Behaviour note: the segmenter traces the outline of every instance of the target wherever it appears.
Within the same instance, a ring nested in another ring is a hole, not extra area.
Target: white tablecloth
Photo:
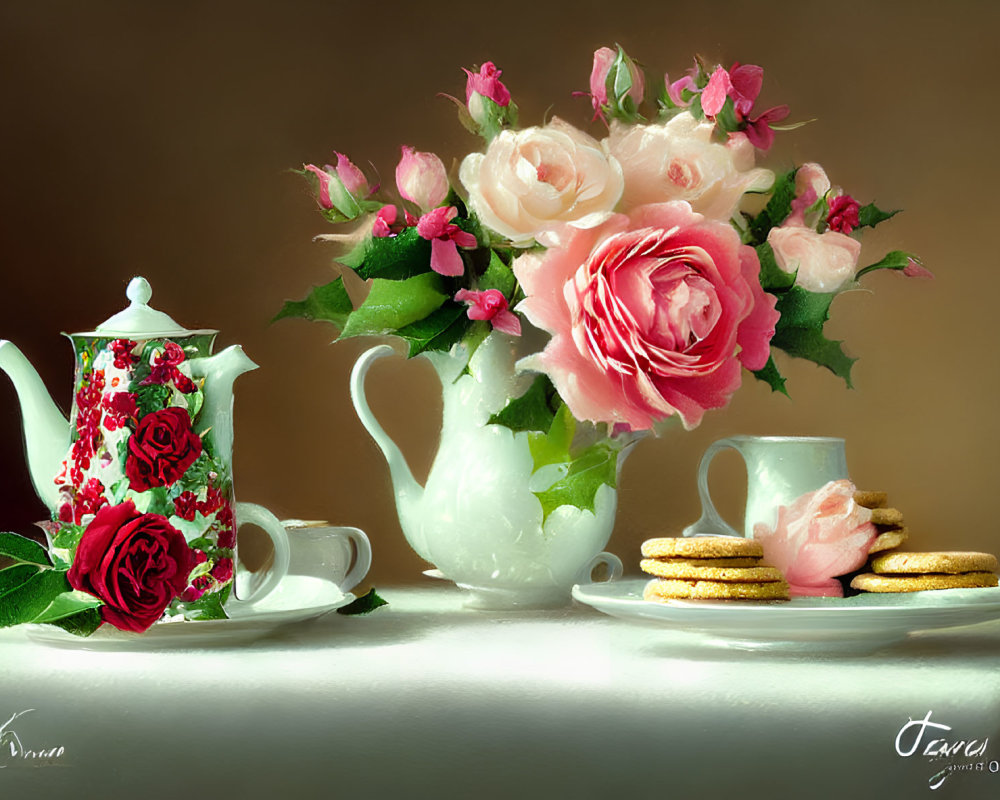
[[[0,723],[15,715],[1,732],[0,797],[285,798],[362,796],[372,798],[717,798],[831,798],[1000,797],[1000,751],[1000,623],[919,636],[868,655],[747,652],[682,641],[666,630],[608,617],[584,605],[548,612],[483,612],[464,609],[457,589],[437,585],[381,590],[390,605],[362,618],[332,614],[279,629],[258,642],[238,646],[145,652],[96,652],[49,647],[31,640],[21,628],[0,632]],[[978,755],[936,761],[923,754],[933,739],[950,742],[977,740]],[[963,767],[933,791],[930,778],[950,764]],[[11,747],[39,755],[10,757]]]

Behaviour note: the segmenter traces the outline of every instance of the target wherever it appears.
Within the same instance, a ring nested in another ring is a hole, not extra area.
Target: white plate
[[[655,602],[642,600],[642,591],[648,579],[629,579],[613,582],[574,586],[572,593],[575,599],[612,616],[664,626],[677,632],[700,635],[722,645],[753,648],[798,645],[839,647],[850,644],[885,644],[905,638],[909,634],[933,629],[971,625],[1000,618],[1000,588],[958,589],[897,594],[863,594],[849,598],[800,597],[785,602],[678,600]]]
[[[315,618],[348,604],[356,598],[352,593],[343,593],[330,581],[302,576],[286,576],[275,590],[259,602],[249,606],[236,606],[228,610],[230,619],[198,621],[175,621],[155,624],[144,633],[122,631],[105,624],[89,637],[75,636],[53,625],[26,625],[29,638],[46,645],[88,650],[153,650],[227,646],[252,642],[283,626]]]

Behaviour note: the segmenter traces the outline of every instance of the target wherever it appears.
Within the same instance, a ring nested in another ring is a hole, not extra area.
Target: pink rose
[[[802,288],[816,293],[826,293],[839,291],[854,278],[861,249],[861,243],[846,235],[833,231],[826,231],[821,235],[811,228],[794,226],[771,228],[767,241],[772,247],[777,265],[785,272],[796,273],[795,283]]]
[[[797,498],[791,505],[778,507],[776,524],[773,529],[764,523],[755,524],[753,535],[762,545],[765,559],[783,571],[792,595],[843,596],[842,586],[835,578],[858,569],[866,562],[869,548],[878,534],[871,521],[871,512],[854,501],[855,486],[849,480],[837,480]]]
[[[478,73],[474,73],[464,69],[467,75],[466,94],[466,103],[471,111],[474,93],[491,100],[499,106],[504,107],[509,105],[511,100],[510,92],[500,79],[503,70],[498,69],[493,62],[487,61],[482,64]]]
[[[675,202],[636,208],[629,216],[615,215],[598,228],[568,232],[561,244],[543,253],[528,253],[517,258],[512,267],[527,296],[517,307],[531,322],[553,334],[544,352],[523,361],[522,366],[547,373],[576,418],[646,429],[677,412],[687,429],[698,425],[706,409],[722,407],[741,383],[741,365],[758,370],[765,365],[776,322],[775,298],[761,290],[756,252],[742,243],[732,225],[695,214],[687,203]]]
[[[614,96],[615,88],[613,84],[611,96],[608,90],[609,77],[613,79],[612,71],[620,52],[605,46],[594,52],[590,84],[592,104],[595,112],[595,118],[602,116],[603,110],[613,102],[621,103],[628,96],[637,107],[642,102],[644,93],[644,77],[642,71],[632,60],[625,56],[623,60],[628,72],[627,87],[618,96]]]
[[[440,205],[446,199],[449,189],[447,171],[441,159],[433,153],[419,152],[408,146],[403,146],[401,159],[396,168],[395,176],[398,189],[402,197],[415,203],[423,210],[427,211]]]
[[[548,125],[516,131],[504,130],[491,141],[485,154],[472,153],[463,160],[459,178],[469,193],[469,203],[484,224],[517,246],[530,246],[533,240],[566,222],[579,228],[594,227],[607,219],[621,195],[623,187],[622,172],[617,162],[606,154],[598,141],[555,117]]]
[[[677,200],[688,201],[694,210],[710,218],[727,221],[736,213],[741,199],[746,192],[765,190],[773,184],[774,176],[770,170],[754,168],[755,152],[748,139],[741,133],[732,134],[725,145],[712,140],[714,124],[696,120],[687,112],[682,112],[663,125],[625,125],[613,121],[607,141],[608,152],[621,164],[625,182],[622,206],[625,210],[641,205]]]

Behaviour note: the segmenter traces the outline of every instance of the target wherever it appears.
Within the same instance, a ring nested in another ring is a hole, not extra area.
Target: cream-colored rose
[[[831,230],[821,234],[809,228],[794,226],[771,228],[767,240],[773,250],[776,263],[785,272],[796,272],[795,284],[809,291],[820,293],[837,292],[854,278],[861,249],[861,243],[846,235]]]
[[[714,123],[696,120],[687,112],[682,112],[664,124],[629,125],[613,121],[606,144],[608,151],[621,165],[625,179],[623,210],[647,204],[677,200],[687,201],[695,211],[713,219],[727,221],[736,213],[741,197],[748,191],[764,191],[773,184],[774,174],[769,170],[755,167],[754,147],[743,133],[732,134],[725,145],[712,140]]]
[[[485,154],[475,153],[468,155],[461,164],[459,178],[469,194],[470,205],[483,223],[518,246],[530,246],[535,239],[564,223],[580,228],[588,228],[599,224],[608,218],[622,194],[623,180],[621,168],[613,158],[609,158],[599,142],[558,118],[554,118],[548,125],[516,131],[503,130],[490,143]]]

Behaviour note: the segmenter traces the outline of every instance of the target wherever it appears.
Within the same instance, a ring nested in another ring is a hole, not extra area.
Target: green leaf
[[[29,564],[17,564],[0,570],[0,597],[18,588],[40,571],[37,566]]]
[[[761,267],[759,278],[760,284],[765,291],[774,291],[787,289],[793,286],[796,275],[795,271],[790,273],[783,270],[777,265],[772,246],[765,241],[755,247]]]
[[[491,250],[489,263],[484,273],[478,281],[479,290],[497,289],[509,300],[513,294],[517,284],[513,271],[500,257],[496,251]]]
[[[132,385],[136,398],[138,412],[136,417],[141,418],[151,413],[167,407],[173,393],[171,388],[165,384],[154,384],[138,385],[133,381]]]
[[[413,357],[426,350],[447,351],[463,337],[471,322],[468,318],[464,306],[447,300],[441,307],[426,317],[397,330],[395,334],[408,342],[409,346],[408,357]]]
[[[32,574],[21,572],[14,576],[3,576],[9,579],[6,591],[0,591],[0,628],[31,621],[46,609],[58,595],[71,590],[64,570],[38,570],[33,566],[25,566]],[[0,575],[20,568],[16,566],[0,571]]]
[[[53,548],[74,551],[77,546],[85,528],[81,526],[68,523],[59,523],[59,527],[52,539],[52,544]]]
[[[542,505],[544,521],[552,511],[563,505],[572,505],[585,510],[593,511],[595,494],[601,485],[607,484],[613,488],[616,484],[618,450],[605,443],[599,443],[588,448],[570,464],[567,475],[543,492],[535,493]]]
[[[382,335],[394,332],[428,316],[449,298],[443,291],[443,282],[440,276],[432,271],[403,280],[374,280],[369,293],[362,305],[350,316],[339,338],[343,339],[363,335]]]
[[[356,270],[357,274],[364,279],[375,278],[394,280],[404,280],[430,271],[431,243],[419,236],[416,227],[407,227],[396,236],[378,237],[371,237],[365,242],[363,260]]]
[[[880,210],[874,203],[859,208],[859,227],[869,227],[873,228],[882,222],[891,218],[900,212],[899,210],[887,211]]]
[[[71,616],[55,620],[50,623],[74,635],[85,637],[95,632],[103,623],[99,610],[95,608],[85,610]]]
[[[882,269],[899,270],[905,269],[909,264],[911,260],[918,261],[915,256],[904,251],[895,250],[890,252],[879,261],[858,271],[855,276],[855,281],[867,273]]]
[[[488,424],[504,425],[514,431],[535,431],[546,433],[550,430],[555,416],[553,404],[557,396],[555,390],[547,376],[539,375],[521,397],[510,400],[506,406],[488,419]]]
[[[228,597],[230,584],[223,590],[202,595],[198,600],[178,604],[178,609],[187,620],[205,620],[228,619],[223,606],[225,601]]]
[[[786,380],[780,373],[772,357],[769,357],[768,361],[764,367],[760,370],[752,372],[756,378],[763,381],[769,385],[773,391],[782,393],[789,397],[786,387]]]
[[[44,566],[50,566],[50,562],[46,548],[33,540],[12,532],[0,532],[0,556],[10,558],[19,562]]]
[[[49,623],[78,614],[89,609],[99,608],[103,603],[98,598],[81,591],[69,591],[56,596],[45,610],[35,617],[31,622],[40,623]]]
[[[852,387],[850,372],[855,359],[849,357],[842,351],[842,342],[829,340],[823,334],[823,327],[829,316],[829,308],[836,293],[813,293],[796,286],[779,296],[776,308],[781,313],[770,346],[778,348],[793,356],[807,359],[827,368],[844,380],[848,387]]]
[[[341,331],[346,324],[347,319],[354,309],[351,301],[344,287],[342,278],[338,278],[327,285],[313,287],[305,299],[300,301],[285,301],[283,309],[270,321],[274,322],[286,318],[298,318],[314,321],[324,321],[331,322]]]
[[[187,408],[189,416],[192,420],[196,419],[203,405],[204,395],[202,391],[196,389],[195,391],[183,395],[187,404]]]
[[[137,510],[141,513],[158,514],[164,516],[171,516],[174,512],[174,505],[169,496],[167,487],[152,487],[144,492],[131,493],[131,498]]]
[[[741,122],[737,117],[733,100],[729,97],[727,97],[722,108],[716,118],[716,123],[720,130],[728,134],[736,131],[740,129]]]
[[[387,601],[380,597],[373,587],[369,592],[364,595],[359,597],[349,604],[336,609],[336,613],[350,616],[367,614],[375,610],[380,607],[388,605]]]
[[[571,462],[570,449],[576,429],[576,421],[567,406],[563,403],[556,413],[549,429],[546,433],[528,433],[529,449],[532,456],[535,471],[546,465]]]
[[[795,196],[795,175],[798,169],[794,169],[777,177],[771,190],[772,194],[766,206],[751,223],[750,228],[756,242],[761,243],[766,241],[767,235],[771,228],[777,226],[787,218],[791,212],[791,203]]]

